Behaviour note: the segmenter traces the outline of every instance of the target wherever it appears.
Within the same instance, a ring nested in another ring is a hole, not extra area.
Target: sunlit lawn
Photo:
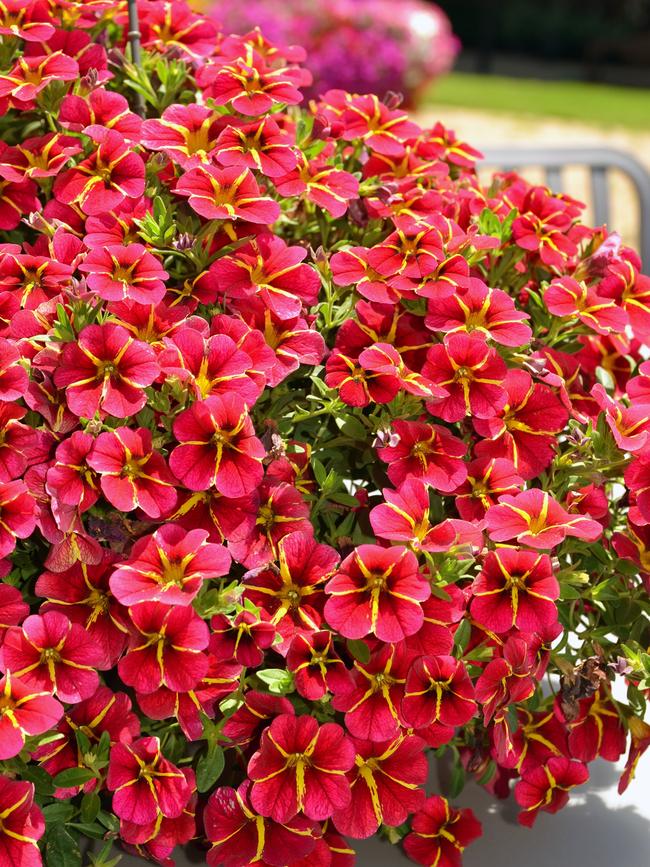
[[[602,126],[621,126],[642,130],[650,130],[650,90],[569,81],[561,82],[461,73],[453,73],[434,85],[425,96],[424,105],[444,105],[535,116],[555,117]]]

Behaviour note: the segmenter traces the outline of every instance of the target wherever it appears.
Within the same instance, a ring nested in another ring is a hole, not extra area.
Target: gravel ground
[[[419,112],[417,118],[421,124],[429,125],[438,119],[475,147],[505,146],[605,146],[625,151],[634,156],[650,171],[650,129],[646,131],[631,130],[620,127],[602,128],[555,119],[492,113],[432,104]],[[623,175],[613,171],[611,179],[611,226],[621,234],[626,242],[634,246],[638,245],[638,204],[633,186]],[[565,191],[589,205],[590,200],[587,170],[572,166],[565,174]],[[542,181],[541,170],[530,169],[523,173],[532,181]],[[648,114],[650,119],[650,97]],[[587,221],[591,217],[587,211]]]

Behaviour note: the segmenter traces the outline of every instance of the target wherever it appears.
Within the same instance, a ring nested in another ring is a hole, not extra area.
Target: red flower
[[[225,105],[229,103],[235,111],[248,116],[258,116],[266,114],[277,104],[293,105],[299,103],[304,98],[296,86],[311,81],[311,76],[304,70],[282,66],[273,68],[267,65],[263,57],[253,51],[250,44],[246,47],[244,56],[234,58],[231,63],[224,64],[206,65],[199,71],[197,82],[204,90],[205,95],[213,99],[216,105]]]
[[[560,544],[568,535],[587,541],[594,541],[602,535],[603,529],[599,523],[582,516],[569,514],[549,493],[534,488],[513,496],[505,495],[501,497],[499,503],[489,508],[486,514],[488,534],[493,541],[504,542],[516,539],[518,543],[535,548],[553,548]]]
[[[388,476],[393,485],[401,485],[409,475],[421,479],[443,493],[450,493],[463,482],[467,474],[466,466],[461,459],[466,454],[466,446],[461,440],[453,436],[444,427],[418,422],[396,420],[391,427],[397,436],[397,442],[377,448],[377,453],[381,460],[388,464]]]
[[[334,648],[334,635],[328,630],[322,630],[308,634],[298,633],[291,642],[286,658],[287,669],[292,672],[298,693],[308,700],[313,701],[320,699],[328,692],[335,693],[347,688],[350,681],[349,674],[344,664]]]
[[[557,611],[555,602],[561,590],[553,572],[549,555],[511,548],[499,548],[488,553],[484,561],[482,571],[472,584],[472,597],[470,612],[478,624],[497,633],[506,633],[513,627],[527,633],[538,632],[557,621]]]
[[[75,60],[67,56],[60,50],[47,55],[27,56],[20,56],[8,73],[0,76],[0,98],[9,96],[18,108],[32,108],[31,104],[42,90],[55,81],[63,82],[76,80],[79,75],[79,66]]]
[[[431,304],[425,321],[428,329],[448,333],[465,332],[472,333],[476,331],[502,345],[516,347],[526,344],[531,340],[532,330],[524,321],[530,318],[528,314],[515,308],[514,302],[506,292],[488,287],[482,280],[470,279],[468,288],[442,298],[436,297]]]
[[[16,183],[0,179],[0,230],[13,230],[18,226],[23,215],[41,210],[41,204],[36,194],[38,189],[35,183],[30,180],[20,183]]]
[[[491,458],[486,456],[470,462],[467,467],[467,480],[454,492],[456,508],[463,519],[470,521],[481,520],[490,506],[494,505],[503,494],[517,494],[522,488],[525,482],[517,472],[511,460],[504,458]]]
[[[264,657],[264,651],[271,647],[276,635],[276,628],[268,619],[268,615],[261,611],[258,616],[248,609],[239,612],[231,622],[224,614],[216,614],[210,622],[211,631],[210,650],[218,660],[234,659],[243,666],[255,668],[262,664]]]
[[[112,558],[108,555],[100,565],[92,566],[77,562],[72,568],[58,572],[43,572],[36,581],[35,594],[47,598],[41,608],[42,612],[57,611],[84,629],[88,637],[94,641],[103,654],[102,662],[97,666],[103,670],[112,668],[124,649],[127,641],[124,611],[116,601],[109,589],[109,575],[112,568]]]
[[[114,301],[129,299],[140,304],[157,304],[162,301],[166,293],[165,281],[170,276],[163,269],[159,260],[148,252],[142,244],[130,244],[129,246],[115,245],[93,249],[86,256],[79,270],[87,274],[86,280],[87,286],[105,300]]]
[[[322,820],[347,807],[351,799],[350,784],[346,775],[355,762],[355,748],[340,726],[334,723],[319,724],[313,717],[283,714],[275,718],[262,735],[259,749],[250,759],[247,770],[248,776],[253,782],[250,795],[252,805],[260,814],[280,823],[288,822],[299,812],[314,820]]]
[[[122,94],[107,90],[103,87],[97,87],[85,97],[69,93],[62,100],[58,114],[58,123],[65,128],[77,132],[92,127],[87,133],[96,132],[99,126],[119,133],[128,141],[138,141],[143,121],[138,115],[130,111],[128,101]]]
[[[24,397],[27,391],[30,376],[21,364],[21,356],[20,352],[14,343],[4,338],[0,338],[0,399],[6,401],[14,401]]]
[[[312,307],[316,302],[321,283],[317,272],[310,266],[302,263],[308,253],[304,248],[297,246],[289,247],[281,238],[264,233],[248,244],[238,249],[234,255],[222,257],[211,266],[210,273],[220,294],[235,299],[258,298],[279,320],[287,320],[301,313],[303,307]]]
[[[478,444],[477,455],[506,458],[512,461],[518,473],[525,479],[530,479],[540,474],[553,460],[557,444],[557,434],[564,430],[569,415],[566,409],[550,388],[538,383],[533,383],[531,376],[524,370],[513,369],[508,371],[503,384],[508,396],[506,404],[493,418],[473,420],[476,432],[486,439]]]
[[[24,746],[26,736],[42,734],[54,728],[63,715],[63,706],[47,692],[35,692],[8,671],[0,681],[0,760],[6,760],[18,755]]]
[[[568,744],[571,757],[586,763],[592,762],[598,757],[615,763],[626,749],[627,733],[621,721],[616,705],[602,687],[593,695],[579,701],[577,717],[567,720],[558,699],[555,709],[556,714],[561,721],[565,723],[568,730]]]
[[[0,152],[0,177],[13,182],[20,183],[30,178],[42,178],[55,176],[72,157],[81,151],[81,146],[76,139],[56,133],[50,133],[46,135],[27,139],[14,147],[7,147]]]
[[[227,574],[230,566],[230,557],[225,546],[209,544],[207,531],[200,529],[187,531],[178,525],[171,523],[158,528],[154,534],[142,537],[134,544],[128,560],[113,571],[110,578],[110,587],[116,598],[123,604],[128,606],[146,602],[159,602],[169,605],[189,605],[198,593],[204,582]]]
[[[143,160],[129,148],[121,134],[114,130],[102,130],[97,150],[89,157],[74,167],[60,174],[55,181],[53,191],[57,200],[66,204],[77,204],[85,214],[93,215],[105,213],[117,207],[127,198],[138,199],[143,195],[145,186],[145,166]]]
[[[230,393],[239,395],[249,406],[253,405],[259,396],[262,388],[253,375],[254,362],[248,354],[240,349],[232,338],[225,334],[216,334],[206,340],[203,335],[191,328],[180,328],[170,337],[164,338],[166,347],[157,358],[165,375],[177,377],[180,381],[189,385],[200,400],[212,395]]]
[[[225,736],[238,745],[244,747],[253,742],[257,743],[262,730],[267,725],[268,721],[281,714],[291,714],[295,712],[293,706],[287,698],[253,690],[248,690],[244,695],[244,703],[226,720],[223,731]]]
[[[263,476],[262,459],[266,452],[261,442],[254,434],[254,428],[243,399],[237,395],[227,393],[219,396],[211,396],[195,403],[176,418],[173,425],[173,432],[180,444],[172,451],[169,461],[171,470],[182,483],[191,490],[202,491],[214,486],[223,495],[229,497],[240,497],[249,493],[257,487]]]
[[[14,551],[16,544],[16,539],[26,539],[30,537],[36,526],[36,503],[30,494],[24,482],[16,480],[0,484],[0,558],[5,557]]]
[[[23,599],[22,595],[19,589],[8,584],[0,583],[0,647],[3,642],[6,630],[12,626],[17,626],[29,613],[29,606]]]
[[[77,340],[64,346],[54,378],[57,387],[66,389],[66,400],[71,410],[80,417],[91,418],[98,412],[124,418],[138,412],[146,403],[147,397],[143,389],[154,381],[160,372],[153,350],[144,342],[134,340],[124,328],[110,323],[102,325],[89,325],[81,331]]]
[[[536,688],[534,673],[534,660],[524,639],[517,637],[510,637],[501,650],[502,655],[496,656],[488,662],[476,683],[475,694],[477,701],[483,705],[483,720],[486,727],[497,711],[505,706],[525,701],[532,696]]]
[[[77,703],[92,695],[100,682],[96,669],[104,662],[98,644],[90,638],[82,627],[70,621],[67,617],[56,611],[49,611],[41,615],[29,615],[20,627],[14,627],[7,631],[2,651],[2,666],[5,671],[10,670],[13,677],[19,678],[28,687],[54,693],[62,702]]]
[[[474,716],[476,709],[473,686],[462,662],[450,656],[436,656],[428,655],[417,658],[410,668],[407,676],[404,696],[401,705],[401,710],[405,720],[416,728],[423,728],[435,723],[450,727],[462,725]]]
[[[585,764],[571,760],[563,756],[549,758],[546,764],[523,773],[522,778],[515,786],[515,797],[518,804],[523,808],[518,817],[518,822],[527,827],[532,827],[540,811],[556,813],[568,803],[570,789],[586,782],[590,776]]]
[[[269,115],[251,123],[239,124],[234,120],[220,132],[217,143],[215,159],[222,166],[245,166],[252,170],[257,170],[267,177],[272,179],[285,175],[296,167],[298,160],[291,138]]]
[[[46,490],[53,498],[65,505],[78,507],[81,512],[88,510],[97,500],[99,496],[97,481],[95,474],[88,464],[87,459],[95,441],[91,435],[81,431],[75,431],[57,446],[55,463],[47,469]]]
[[[361,545],[343,561],[338,571],[324,589],[330,597],[325,606],[325,616],[329,624],[347,638],[356,639],[372,634],[382,641],[394,643],[418,631],[424,621],[420,603],[430,597],[431,590],[427,580],[419,573],[416,556],[405,547],[382,548],[376,545]]]
[[[119,427],[110,432],[101,433],[94,442],[86,463],[98,474],[101,489],[106,499],[120,511],[127,512],[139,508],[149,517],[156,519],[170,512],[176,504],[177,496],[174,486],[175,480],[168,469],[163,456],[152,450],[152,435],[150,429]]]
[[[159,119],[149,119],[144,121],[140,138],[141,143],[150,150],[167,154],[172,160],[186,170],[202,164],[210,164],[215,153],[220,129],[218,121],[219,115],[206,106],[197,104],[181,105],[175,104],[166,108]]]
[[[416,813],[411,822],[412,831],[403,840],[404,849],[409,858],[426,867],[461,867],[461,855],[465,847],[481,836],[483,828],[471,809],[458,810],[451,807],[445,798],[435,795],[428,798],[422,808]]]
[[[628,317],[625,311],[610,298],[599,296],[595,287],[588,287],[584,282],[580,283],[573,278],[566,276],[552,281],[544,293],[544,302],[549,312],[560,317],[576,317],[585,325],[599,334],[619,333],[624,332],[628,322]]]
[[[397,156],[403,154],[403,144],[406,139],[417,136],[421,131],[419,126],[408,119],[408,115],[402,111],[390,109],[380,101],[375,94],[347,96],[344,110],[340,120],[344,128],[342,136],[345,141],[361,140],[374,152],[390,156]],[[323,97],[324,102],[328,101],[328,92]]]
[[[334,814],[333,822],[338,831],[347,836],[359,839],[370,837],[376,832],[381,824],[394,827],[400,826],[406,819],[408,815],[421,807],[425,799],[425,793],[421,787],[428,777],[428,764],[425,753],[426,743],[419,737],[401,735],[392,742],[378,742],[354,740],[356,752],[355,767],[347,774],[351,784],[352,800],[350,806]]]
[[[184,173],[177,183],[174,190],[177,195],[187,196],[190,207],[199,215],[210,220],[244,220],[248,222],[266,224],[274,223],[280,214],[280,205],[272,199],[262,196],[254,176],[249,170],[238,167],[218,168],[211,166],[199,166]]]
[[[26,41],[40,43],[45,42],[53,36],[55,31],[46,1],[38,0],[27,5],[21,0],[4,0],[0,9],[0,34],[9,37],[17,37]]]
[[[158,737],[143,737],[130,744],[116,742],[111,749],[106,783],[109,790],[113,792],[112,807],[116,815],[126,821],[142,825],[155,821],[161,816],[172,818],[180,815],[190,799],[191,789],[183,773],[162,755]]]
[[[631,739],[629,751],[624,770],[619,781],[618,788],[618,793],[621,794],[625,791],[634,777],[637,766],[640,759],[645,752],[650,746],[650,726],[638,717],[632,714],[628,722],[631,735]]]
[[[139,604],[129,610],[134,632],[130,649],[119,661],[118,672],[123,682],[144,694],[152,693],[162,685],[173,691],[183,692],[194,688],[208,671],[208,657],[202,652],[208,647],[209,635],[207,624],[196,614],[191,606],[169,606],[157,603]]]
[[[207,855],[207,862],[210,867],[244,867],[257,861],[275,867],[283,867],[288,862],[292,863],[307,857],[313,852],[319,833],[318,825],[304,816],[295,816],[281,823],[259,815],[250,804],[250,781],[246,780],[236,790],[229,787],[219,787],[210,796],[202,815],[207,839],[213,843]]]
[[[42,867],[42,860],[37,841],[42,837],[45,830],[45,821],[40,808],[34,804],[34,785],[30,783],[11,779],[5,776],[0,776],[0,814],[1,818],[0,833],[0,860],[7,865],[20,865],[20,867]]]
[[[300,152],[298,168],[274,180],[275,186],[281,196],[303,196],[330,213],[332,217],[339,218],[347,212],[349,201],[357,198],[359,190],[359,182],[352,174],[332,168],[322,156],[310,160]]]
[[[496,351],[488,346],[484,338],[477,334],[454,333],[445,338],[445,343],[432,346],[427,353],[427,360],[421,371],[424,376],[447,391],[449,396],[431,404],[430,412],[449,422],[461,421],[465,416],[480,418],[491,418],[505,405],[507,395],[502,385],[507,371],[505,364]]]
[[[339,556],[333,548],[316,542],[312,533],[297,531],[284,536],[278,541],[277,553],[279,568],[270,567],[255,571],[244,577],[244,597],[268,612],[288,644],[295,632],[305,629],[311,632],[319,628],[320,622],[320,612],[324,603],[323,585],[333,573],[339,561]]]
[[[345,712],[345,724],[350,734],[357,738],[376,741],[393,741],[400,733],[402,721],[399,713],[410,657],[405,644],[383,644],[370,655],[370,660],[366,663],[355,660],[351,683],[335,693],[332,704],[335,709]]]

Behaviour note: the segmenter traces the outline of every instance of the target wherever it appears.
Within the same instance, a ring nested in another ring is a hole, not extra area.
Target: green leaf
[[[46,863],[47,867],[80,867],[81,863],[81,854],[77,840],[69,833],[62,824],[55,824],[48,829],[45,849]]]
[[[81,802],[81,818],[83,823],[92,823],[96,818],[101,807],[101,801],[99,795],[95,792],[91,792],[84,795]]]
[[[357,639],[353,640],[347,640],[347,646],[348,650],[355,659],[364,664],[369,662],[371,654],[367,644],[362,640]]]
[[[196,782],[198,791],[201,793],[208,791],[217,781],[223,772],[225,765],[225,758],[223,749],[218,743],[214,742],[209,745],[207,749],[199,758],[196,765]]]
[[[67,769],[56,775],[54,779],[54,785],[59,788],[73,788],[82,785],[91,780],[96,778],[96,774],[92,771],[85,768],[78,767]]]
[[[294,686],[292,673],[283,669],[266,669],[256,672],[257,677],[265,683],[271,693],[281,695],[293,691]]]
[[[471,627],[469,621],[464,619],[459,625],[455,633],[454,640],[455,646],[461,655],[464,653],[469,643],[471,636]]]

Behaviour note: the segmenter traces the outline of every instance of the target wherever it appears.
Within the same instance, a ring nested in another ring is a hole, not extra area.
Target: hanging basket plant
[[[356,839],[381,834],[421,865],[454,866],[481,828],[461,799],[466,778],[518,803],[522,825],[562,808],[597,756],[613,762],[629,751],[621,791],[650,739],[644,715],[650,670],[647,590],[650,579],[650,283],[636,254],[606,229],[581,223],[582,204],[507,172],[482,181],[475,170],[480,154],[441,124],[423,130],[391,99],[332,90],[305,109],[300,90],[310,82],[302,50],[270,43],[259,30],[231,37],[181,2],[6,1],[0,8],[0,665],[0,863],[32,867],[79,867],[85,839],[95,840],[93,865],[115,865],[116,846],[171,866],[174,851],[194,840],[208,865],[350,865]],[[429,779],[429,761],[451,762],[451,788],[441,793]]]

